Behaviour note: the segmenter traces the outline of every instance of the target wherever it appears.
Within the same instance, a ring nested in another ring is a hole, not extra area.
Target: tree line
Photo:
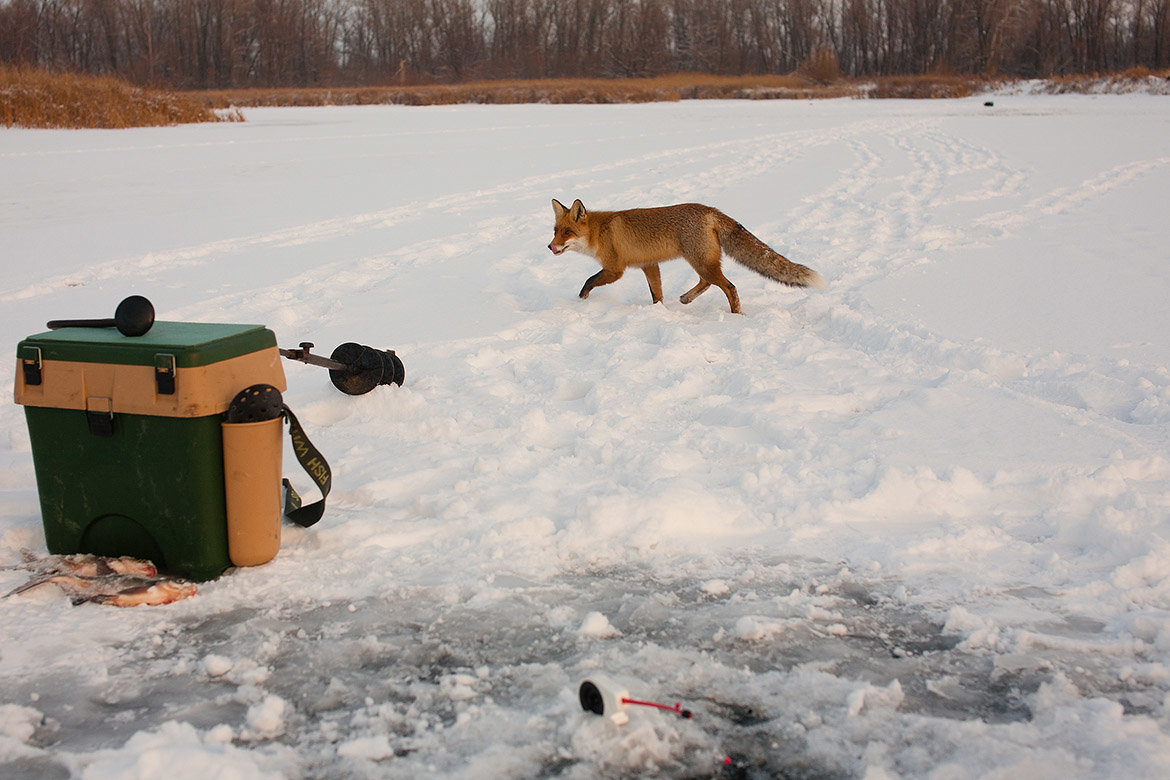
[[[508,78],[635,77],[687,71],[722,74],[790,73],[811,62],[831,62],[834,69],[854,77],[940,72],[1026,77],[1170,67],[1170,0],[0,0],[0,62],[120,76],[137,83],[197,88],[402,84]]]

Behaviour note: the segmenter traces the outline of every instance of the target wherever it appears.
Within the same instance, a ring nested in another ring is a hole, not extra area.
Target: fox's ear
[[[568,209],[556,199],[551,199],[555,217],[559,219],[568,212]]]
[[[577,199],[574,202],[571,208],[570,218],[576,221],[580,221],[587,213],[585,208],[581,200]]]

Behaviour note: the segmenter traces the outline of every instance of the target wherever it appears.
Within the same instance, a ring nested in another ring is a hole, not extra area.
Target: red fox
[[[790,261],[772,249],[737,222],[715,208],[696,203],[608,212],[588,212],[579,199],[568,209],[554,198],[552,202],[555,217],[554,236],[548,248],[557,256],[570,249],[593,256],[603,268],[587,280],[578,295],[584,300],[595,287],[617,281],[630,266],[640,267],[647,279],[654,304],[663,301],[659,262],[683,257],[700,276],[699,283],[680,297],[680,303],[688,304],[713,285],[723,290],[733,313],[742,313],[736,287],[721,272],[722,252],[762,275],[787,285],[823,288],[827,285],[816,271]]]

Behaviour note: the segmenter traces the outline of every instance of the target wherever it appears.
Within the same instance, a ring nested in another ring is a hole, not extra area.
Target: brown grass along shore
[[[37,69],[0,67],[0,119],[5,125],[35,128],[113,128],[243,119],[239,108],[270,106],[303,106],[391,104],[415,106],[465,104],[600,104],[675,101],[687,99],[959,98],[1001,87],[1005,82],[977,77],[943,74],[855,79],[844,78],[834,68],[807,67],[790,75],[720,76],[701,74],[672,74],[652,78],[507,80],[444,84],[397,86],[261,88],[180,92],[139,87],[114,78],[49,72]],[[1062,77],[1043,81],[1040,90],[1053,93],[1140,90],[1170,92],[1170,71],[1154,73],[1141,67],[1121,73]]]

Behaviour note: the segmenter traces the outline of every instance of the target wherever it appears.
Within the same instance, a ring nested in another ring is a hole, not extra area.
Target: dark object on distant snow
[[[983,105],[986,107],[992,107],[994,106],[994,102],[989,100],[990,101],[986,101]]]
[[[72,327],[87,327],[102,328],[115,327],[124,335],[130,337],[142,336],[150,330],[154,323],[155,315],[154,307],[148,299],[139,295],[133,295],[124,299],[117,307],[113,318],[68,320],[54,320],[47,323],[46,327],[51,330]]]
[[[404,366],[393,350],[381,350],[351,342],[343,343],[336,348],[328,359],[311,353],[312,343],[302,342],[299,349],[280,349],[280,354],[286,358],[330,369],[330,380],[340,390],[350,395],[361,395],[369,392],[379,385],[396,384],[400,387],[404,381]]]

